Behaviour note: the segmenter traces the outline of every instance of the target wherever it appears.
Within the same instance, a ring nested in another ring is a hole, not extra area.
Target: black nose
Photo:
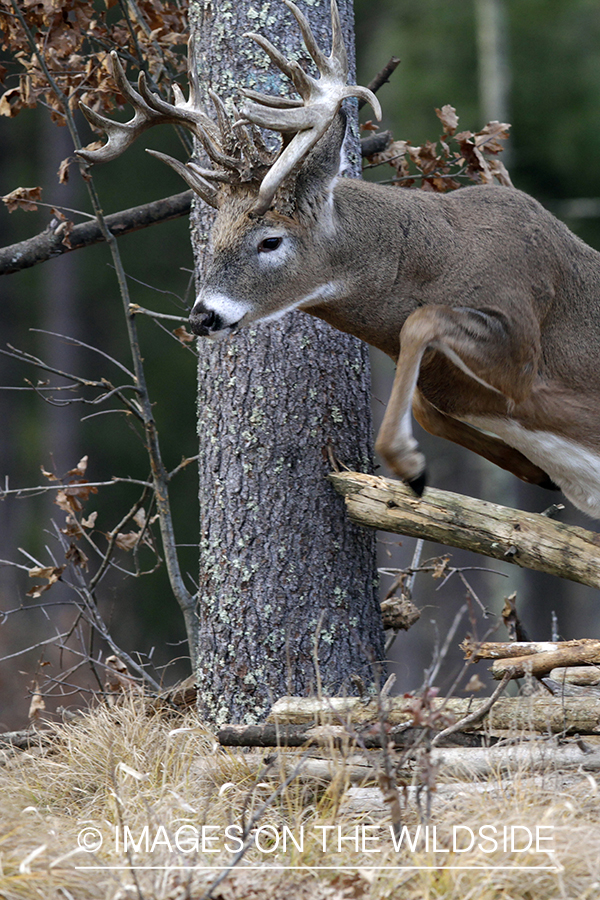
[[[193,310],[190,316],[190,326],[193,332],[200,336],[206,336],[223,328],[223,323],[221,318],[212,310],[209,311],[201,309]]]

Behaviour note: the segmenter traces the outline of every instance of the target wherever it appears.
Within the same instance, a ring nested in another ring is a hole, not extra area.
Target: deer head
[[[214,257],[191,315],[191,326],[197,334],[210,336],[231,331],[251,321],[279,316],[291,307],[305,306],[325,297],[332,291],[331,281],[309,278],[301,259],[309,252],[319,255],[314,243],[314,223],[326,216],[331,187],[340,170],[347,121],[341,107],[346,98],[358,96],[371,104],[378,119],[382,116],[378,100],[368,88],[347,84],[348,68],[336,1],[331,0],[332,49],[327,57],[318,46],[306,18],[291,0],[283,0],[297,20],[307,51],[315,62],[320,78],[312,78],[295,62],[287,60],[265,37],[250,32],[246,36],[260,45],[279,69],[289,78],[301,99],[290,99],[244,90],[245,101],[241,111],[229,115],[221,99],[212,91],[208,92],[214,108],[212,118],[202,106],[197,73],[189,66],[189,100],[175,84],[173,104],[148,88],[144,73],[140,73],[137,91],[128,82],[116,52],[111,53],[114,78],[118,88],[136,110],[130,122],[119,124],[82,105],[82,110],[92,125],[106,132],[109,140],[99,149],[78,151],[88,163],[105,162],[116,158],[146,130],[161,123],[177,124],[191,131],[209,161],[210,168],[191,161],[185,163],[155,151],[147,151],[175,169],[198,196],[219,211],[212,234]],[[281,135],[280,146],[274,153],[267,148],[259,129],[273,130]],[[289,274],[296,274],[297,289],[290,298]],[[286,278],[277,278],[277,272],[286,272]],[[259,290],[268,282],[270,291]]]

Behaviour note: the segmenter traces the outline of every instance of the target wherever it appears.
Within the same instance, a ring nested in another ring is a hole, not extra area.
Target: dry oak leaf
[[[105,662],[107,671],[106,687],[111,692],[131,691],[140,692],[140,689],[135,680],[130,674],[126,665],[118,656],[114,655],[106,658]]]
[[[450,556],[443,556],[445,557],[440,557],[434,560],[433,561],[434,568],[432,574],[432,578],[439,579],[445,576],[447,572],[450,560]]]
[[[481,679],[478,674],[473,674],[469,680],[466,684],[464,690],[474,692],[481,690],[485,687],[485,683]]]
[[[35,598],[39,597],[52,586],[55,582],[59,580],[66,567],[66,566],[35,567],[29,569],[28,573],[31,578],[46,578],[48,583],[44,585],[36,585],[25,595]]]
[[[507,140],[509,136],[510,124],[506,123],[502,123],[495,120],[490,122],[482,129],[474,135],[476,145],[481,148],[484,148],[486,152],[495,154],[503,151],[504,145],[502,142]]]
[[[0,99],[0,115],[8,117],[14,117],[19,113],[22,107],[21,100],[21,92],[20,88],[11,88],[4,92],[4,93]],[[11,104],[11,99],[15,101]]]
[[[127,551],[132,550],[137,544],[140,538],[140,532],[119,533],[116,535],[115,542],[118,548]]]
[[[36,201],[40,202],[42,198],[42,189],[40,186],[31,188],[20,187],[3,196],[2,200],[7,207],[10,213],[20,208],[26,211],[33,211],[38,209]]]
[[[98,515],[98,511],[93,511],[88,518],[82,518],[81,523],[82,526],[89,529],[93,528],[95,524]]]
[[[75,566],[87,570],[88,566],[88,557],[75,543],[71,543],[65,555],[65,559]]]
[[[178,338],[180,342],[184,344],[193,342],[196,336],[187,331],[186,327],[182,325],[176,329],[173,330],[173,335]]]
[[[440,109],[435,109],[436,114],[440,120],[443,126],[444,133],[448,135],[453,135],[457,128],[459,119],[456,113],[456,109],[447,103]]]
[[[77,465],[74,469],[69,470],[68,474],[75,476],[82,476],[86,473],[89,458],[87,454],[81,458]]]
[[[57,174],[58,176],[59,183],[63,184],[69,181],[69,167],[74,158],[68,157],[61,161]]]

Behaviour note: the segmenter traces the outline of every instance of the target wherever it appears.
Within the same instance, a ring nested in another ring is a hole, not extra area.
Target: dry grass
[[[288,827],[287,845],[267,853],[254,847],[215,890],[213,896],[224,900],[586,900],[600,895],[600,795],[594,778],[584,772],[567,776],[550,768],[535,780],[521,774],[502,780],[499,776],[486,784],[484,793],[456,793],[451,799],[436,801],[430,822],[437,829],[437,848],[450,846],[453,826],[553,826],[554,860],[563,871],[523,871],[523,866],[550,865],[548,857],[533,852],[511,852],[501,846],[489,854],[477,848],[461,854],[439,850],[393,851],[386,808],[367,813],[339,811],[349,784],[341,754],[338,777],[331,784],[296,777],[284,790],[277,754],[265,772],[266,753],[227,752],[216,747],[212,736],[192,718],[169,720],[145,715],[139,704],[96,710],[71,723],[55,727],[57,741],[50,750],[14,753],[0,766],[0,897],[2,900],[199,900],[219,872],[192,870],[191,866],[229,866],[238,844],[232,837],[229,850],[224,847],[224,828],[250,821],[268,798],[273,797],[257,824],[264,849]],[[128,855],[115,848],[115,828],[127,826],[136,841],[147,825],[150,844],[156,839],[155,846],[146,850],[143,844]],[[175,841],[176,830],[186,824],[188,837],[204,825],[215,842],[186,853]],[[84,828],[98,828],[104,844],[95,854],[78,851],[77,836]],[[410,802],[404,811],[404,822],[412,835],[419,823],[418,810]],[[358,825],[359,849],[347,840],[338,853],[337,827],[343,837],[354,837]],[[320,845],[322,826],[332,826],[326,853]],[[441,868],[442,866],[507,866],[506,869]],[[360,847],[361,825],[376,826],[366,830],[365,851]],[[298,850],[290,839],[293,834],[298,842],[304,826],[304,847]],[[107,867],[135,865],[156,867],[134,870]],[[423,869],[401,870],[400,866],[425,866]],[[333,866],[311,871],[305,867]]]

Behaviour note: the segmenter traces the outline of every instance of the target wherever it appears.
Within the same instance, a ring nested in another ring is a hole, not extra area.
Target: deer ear
[[[341,109],[328,129],[305,160],[296,178],[295,194],[297,207],[301,210],[328,199],[335,179],[346,166],[346,160],[343,150],[347,127],[347,116]]]

